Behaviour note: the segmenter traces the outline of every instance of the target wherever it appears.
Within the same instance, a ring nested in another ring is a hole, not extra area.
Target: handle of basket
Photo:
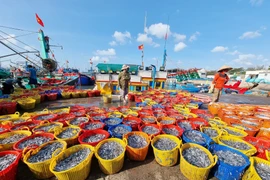
[[[218,160],[218,156],[216,155],[213,156],[214,161],[211,165],[211,167],[215,166]]]
[[[218,120],[221,121],[221,118],[219,117],[214,117],[214,120]]]
[[[62,150],[62,148],[59,148],[55,150],[52,154],[52,158],[58,155]]]
[[[42,120],[40,124],[49,124],[51,122],[47,120],[44,120],[43,122]]]
[[[28,152],[31,153],[32,153],[34,149],[28,148],[29,147],[23,149],[21,159],[23,159]]]
[[[236,128],[240,130],[246,131],[245,130],[243,127],[239,126],[233,126]]]
[[[248,156],[250,155],[250,156],[256,153],[258,151],[255,149],[252,149],[248,150],[244,153]]]
[[[13,114],[20,116],[20,113],[18,111]]]
[[[32,132],[35,134],[47,133],[43,130],[39,130],[37,131]]]
[[[123,138],[123,140],[126,146],[128,145],[127,139],[125,138]]]
[[[221,129],[222,134],[226,135],[230,135],[229,134],[225,129]]]
[[[25,130],[30,131],[30,128],[27,126],[23,126],[18,129],[20,130]]]
[[[268,161],[270,160],[269,153],[269,151],[267,150],[265,150],[266,157]]]
[[[153,135],[150,135],[149,137],[151,142],[153,140],[155,136]]]

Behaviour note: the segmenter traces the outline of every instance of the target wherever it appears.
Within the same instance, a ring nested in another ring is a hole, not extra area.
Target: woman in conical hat
[[[219,100],[219,98],[222,92],[222,90],[224,86],[229,80],[229,78],[227,74],[226,73],[234,68],[231,67],[226,65],[224,65],[220,68],[219,69],[215,75],[214,79],[212,83],[212,84],[214,87],[214,91],[213,98],[212,102],[218,102]]]
[[[123,65],[121,69],[121,71],[118,77],[118,84],[120,88],[120,95],[126,105],[127,102],[127,96],[130,82],[131,78],[129,72],[129,66],[125,65]]]

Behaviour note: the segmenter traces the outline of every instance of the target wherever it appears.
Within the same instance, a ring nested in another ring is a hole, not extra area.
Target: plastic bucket
[[[229,151],[235,154],[240,155],[245,159],[246,162],[247,163],[242,166],[234,166],[227,164],[222,161],[218,160],[216,166],[213,168],[214,176],[220,180],[228,180],[241,179],[241,177],[246,168],[250,165],[249,159],[246,155],[242,153],[237,150],[230,148],[227,146],[220,145],[216,144],[212,144],[214,145],[210,145],[209,149],[212,154],[214,154],[218,151]]]
[[[200,129],[200,126],[209,126],[208,120],[207,122],[205,119],[201,118],[188,118],[188,120],[192,122],[194,125],[196,129]]]
[[[225,134],[231,136],[240,138],[244,138],[244,137],[248,136],[248,133],[244,132],[246,131],[241,130],[238,128],[229,127],[227,126],[228,127],[223,127],[221,128]],[[226,129],[231,130],[229,131],[233,131],[240,134],[242,135],[237,135],[229,133]]]
[[[111,127],[116,126],[122,123],[123,120],[119,118],[106,118],[102,120],[101,121],[105,124],[106,128],[110,128]],[[111,125],[107,122],[111,119],[113,119],[117,121],[117,123],[112,125]]]
[[[141,118],[143,124],[156,124],[157,120],[157,118],[153,116],[143,116],[145,115],[139,117]],[[154,119],[152,121],[148,121],[147,119]]]
[[[37,130],[40,128],[52,125],[54,124],[55,126],[51,128],[47,131],[49,133],[53,133],[55,129],[60,127],[61,129],[63,126],[63,124],[59,122],[53,122],[51,123],[46,123],[39,125],[32,129],[33,134],[34,133],[38,132],[47,132],[45,131],[41,130]]]
[[[89,122],[81,124],[80,127],[84,132],[89,131],[97,130],[97,129],[101,129],[102,130],[105,126],[105,124],[101,122],[95,121],[97,122]],[[85,130],[85,126],[89,125],[90,124],[98,124],[102,127],[99,128],[90,130],[86,129]]]
[[[201,127],[200,130],[203,134],[204,132],[204,130],[207,129],[213,129],[217,131],[218,135],[216,137],[212,137],[208,136],[216,143],[218,143],[218,138],[222,135],[222,131],[220,131],[220,129],[216,127]]]
[[[184,132],[182,137],[184,142],[187,143],[191,143],[198,144],[205,147],[211,145],[209,144],[213,143],[213,140],[207,135],[201,132],[194,130],[189,130]],[[187,133],[192,131],[196,133],[201,134],[202,137],[205,138],[206,142],[205,143],[201,143],[193,141],[186,136]]]
[[[107,131],[99,129],[95,129],[97,130],[87,131],[83,133],[79,136],[78,140],[80,144],[88,144],[92,146],[95,146],[100,142],[105,139],[107,139],[111,136],[110,135]],[[105,135],[105,138],[101,140],[96,142],[91,142],[93,143],[89,142],[89,143],[83,141],[84,139],[85,138],[96,134],[101,134]]]
[[[74,126],[67,126],[69,127],[61,128],[56,128],[54,131],[54,135],[55,139],[64,141],[66,142],[68,146],[70,146],[74,145],[78,143],[78,137],[81,131],[82,130],[78,127]],[[63,139],[57,137],[59,134],[67,129],[69,128],[73,129],[74,132],[78,132],[72,137]]]
[[[156,136],[152,139],[151,144],[153,148],[155,158],[156,162],[162,166],[172,166],[176,164],[178,160],[178,156],[180,147],[182,143],[182,140],[174,136],[170,135],[163,134],[161,135]],[[173,141],[177,144],[177,146],[171,150],[164,151],[157,149],[154,145],[154,144],[158,139],[162,139],[163,138],[168,138]]]
[[[16,178],[17,170],[19,161],[21,158],[21,154],[19,152],[13,151],[2,151],[4,152],[0,152],[0,157],[10,154],[12,154],[16,156],[17,156],[17,157],[13,163],[8,167],[5,169],[1,171],[0,172],[0,179],[3,180],[15,180]]]
[[[174,125],[176,121],[175,118],[169,117],[160,117],[162,118],[158,118],[157,123],[159,125]],[[171,123],[166,123],[166,121],[170,121],[169,122],[171,121]]]
[[[162,125],[161,128],[162,133],[165,134],[167,133],[162,129],[166,128],[170,129],[173,128],[177,130],[178,131],[178,135],[176,137],[180,138],[182,135],[184,131],[183,129],[177,126],[173,125]]]
[[[141,123],[142,122],[140,118],[135,117],[131,116],[129,116],[123,119],[123,124],[128,125],[126,126],[131,126],[132,130],[133,131],[137,131],[138,129],[138,127]]]
[[[122,139],[124,134],[119,134],[114,132],[114,129],[118,127],[121,127],[125,129],[130,132],[132,131],[132,128],[129,126],[120,124],[120,125],[110,127],[108,130],[108,131],[111,135],[113,137]]]
[[[185,143],[187,144],[183,144],[180,150],[180,157],[181,155],[180,164],[180,170],[185,177],[189,179],[196,180],[204,180],[208,179],[208,176],[211,169],[217,162],[217,156],[213,156],[207,149],[197,144],[189,143]],[[210,160],[211,164],[207,167],[203,168],[195,166],[186,161],[182,154],[184,150],[188,148],[193,148],[191,147],[195,147],[200,149],[204,151],[208,156]]]
[[[83,180],[87,178],[90,172],[91,166],[92,157],[95,151],[94,147],[84,144],[79,145],[73,146],[65,150],[58,155],[54,158],[53,159],[50,164],[50,171],[56,176],[58,180]],[[87,148],[91,150],[90,154],[79,164],[67,170],[59,172],[54,171],[54,168],[59,161],[80,150],[84,148]]]
[[[255,137],[248,136],[244,138],[245,141],[253,145],[257,150],[256,156],[267,160],[266,151],[270,149],[270,141]]]
[[[50,171],[49,167],[51,162],[53,158],[59,154],[61,152],[66,149],[67,145],[66,142],[57,140],[58,141],[53,141],[46,143],[42,145],[36,149],[32,149],[27,152],[23,157],[23,162],[26,164],[37,179],[46,179],[51,177],[54,176],[52,172]],[[58,149],[53,152],[52,157],[51,159],[46,160],[42,162],[32,163],[28,162],[28,160],[31,156],[37,154],[43,147],[56,142],[60,142],[63,146],[63,147]]]
[[[270,166],[270,161],[265,160],[260,158],[255,157],[251,157],[250,159],[250,163],[251,162],[249,167],[245,172],[242,178],[242,180],[261,180],[261,179],[256,170],[254,166],[256,162],[257,163],[262,163],[268,165],[266,166]]]
[[[158,125],[154,124],[146,124],[138,127],[139,131],[143,132],[144,127],[149,126],[151,126],[158,129],[159,131],[157,133],[153,134],[147,134],[150,136],[156,136],[160,134],[161,133],[161,129]]]
[[[130,160],[139,161],[144,161],[147,155],[150,142],[149,136],[146,133],[138,131],[135,131],[128,133],[123,136],[123,140],[125,141],[127,145],[126,150],[127,155]],[[145,147],[139,148],[134,148],[128,145],[128,137],[132,135],[136,135],[141,136],[145,138],[147,142],[147,145]]]
[[[104,119],[109,117],[105,114],[99,113],[101,114],[93,114],[88,118],[92,121],[102,121],[100,120]]]
[[[96,146],[96,150],[95,155],[98,160],[99,166],[103,173],[108,174],[114,174],[118,172],[122,169],[124,163],[124,159],[126,147],[126,143],[124,141],[117,138],[111,138],[102,141]],[[117,157],[113,159],[107,160],[101,158],[98,154],[99,149],[103,144],[107,142],[111,142],[112,141],[119,143],[122,146],[124,150],[123,150],[122,154],[121,154]]]

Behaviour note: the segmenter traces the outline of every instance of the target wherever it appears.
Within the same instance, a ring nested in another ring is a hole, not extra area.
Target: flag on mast
[[[40,18],[36,12],[35,16],[36,14],[36,19],[38,23],[39,24],[43,27],[44,27],[44,23],[43,22]]]
[[[139,46],[138,47],[139,50],[143,50],[144,49],[144,45],[143,44]]]

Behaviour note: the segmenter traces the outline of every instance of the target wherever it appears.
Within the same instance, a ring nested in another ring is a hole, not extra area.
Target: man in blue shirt
[[[35,89],[35,85],[37,85],[37,79],[36,70],[33,66],[29,65],[28,64],[29,78],[29,86],[30,84],[32,88],[32,84]]]

